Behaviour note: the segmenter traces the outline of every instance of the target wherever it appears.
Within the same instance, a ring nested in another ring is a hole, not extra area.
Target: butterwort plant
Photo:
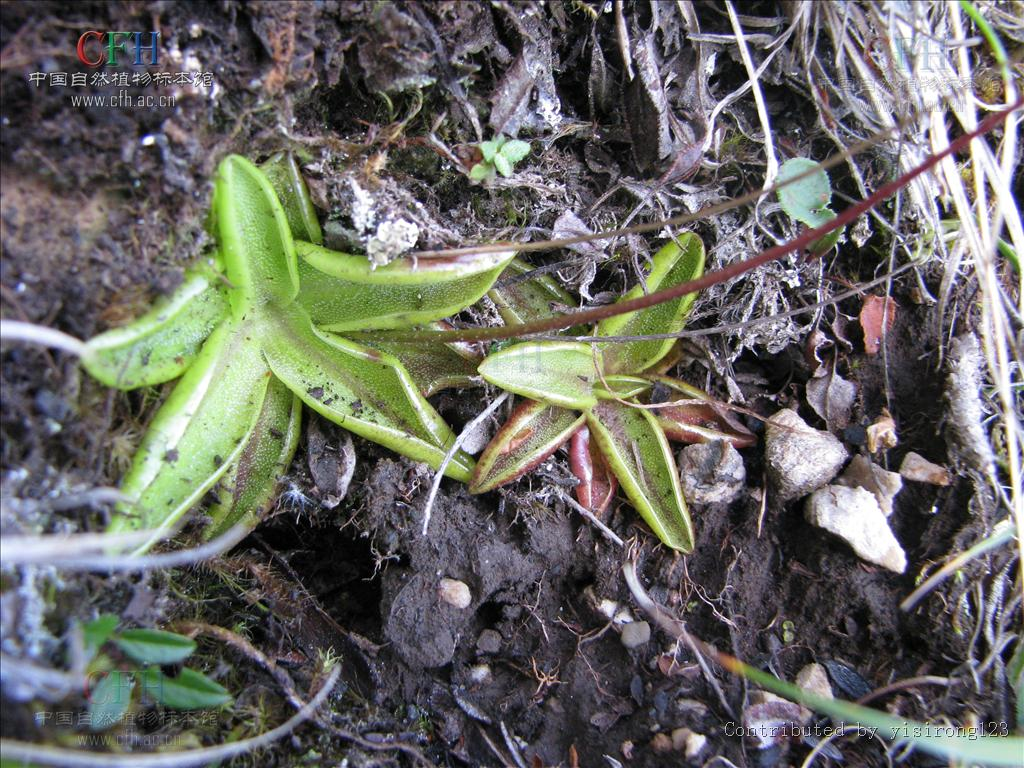
[[[320,226],[296,162],[290,155],[277,155],[261,168],[234,154],[221,161],[216,174],[211,220],[217,250],[207,263],[189,271],[177,293],[135,322],[87,341],[83,362],[88,373],[109,386],[127,390],[180,379],[151,422],[120,488],[129,499],[119,507],[110,527],[114,531],[148,530],[152,534],[140,551],[153,545],[211,490],[216,497],[205,532],[209,538],[239,523],[254,527],[267,508],[296,448],[304,405],[345,429],[434,468],[440,467],[456,436],[426,399],[427,393],[470,377],[476,362],[463,346],[438,344],[430,350],[388,349],[346,340],[345,331],[400,328],[433,323],[478,301],[513,257],[513,252],[413,261],[399,260],[378,268],[364,257],[323,249]],[[449,477],[468,482],[475,466],[472,457],[458,450],[444,470]],[[409,368],[394,354],[408,353]]]
[[[485,449],[476,466],[470,484],[471,493],[487,492],[522,476],[568,443],[571,469],[579,481],[574,491],[580,505],[597,514],[607,509],[620,484],[629,500],[663,543],[685,553],[693,550],[694,533],[669,440],[694,441],[724,439],[741,448],[752,444],[755,438],[702,391],[662,374],[676,339],[616,341],[611,338],[674,334],[682,330],[695,298],[692,292],[646,309],[607,318],[597,324],[593,335],[608,338],[609,342],[535,341],[504,346],[485,358],[478,371],[486,381],[524,398]],[[685,233],[658,250],[644,282],[648,291],[664,290],[695,279],[704,272],[704,246],[697,234]],[[553,285],[538,284],[529,289],[493,289],[492,297],[508,323],[528,314],[536,318],[551,314],[552,299],[561,301]],[[619,299],[622,303],[642,295],[645,286],[638,285]]]

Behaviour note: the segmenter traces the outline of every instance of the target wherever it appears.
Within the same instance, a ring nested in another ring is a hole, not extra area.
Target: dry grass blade
[[[753,64],[742,27],[732,2],[726,2],[726,7],[732,27],[736,37],[736,43],[749,79],[749,83],[753,93],[758,116],[764,134],[763,141],[767,163],[763,187],[767,189],[772,188],[778,173],[779,163],[776,155],[770,120],[767,112],[764,95],[760,86],[759,76]]]

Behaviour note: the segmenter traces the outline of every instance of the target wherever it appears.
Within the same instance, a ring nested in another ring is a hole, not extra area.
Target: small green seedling
[[[511,177],[515,165],[524,159],[529,153],[531,148],[528,142],[515,139],[507,139],[500,135],[494,139],[482,142],[479,146],[483,156],[483,161],[474,165],[470,171],[470,178],[480,181],[494,178],[496,171],[506,178]]]
[[[233,700],[227,690],[204,674],[185,667],[175,674],[167,674],[160,668],[182,664],[194,651],[197,645],[190,638],[170,632],[150,629],[129,629],[117,632],[118,617],[111,615],[104,615],[83,626],[89,685],[86,692],[89,729],[96,731],[105,730],[122,723],[130,708],[145,700],[174,710],[193,710],[219,707]]]
[[[664,340],[586,343],[567,341],[525,342],[493,351],[478,368],[486,381],[525,398],[480,456],[470,484],[470,492],[482,494],[526,474],[568,441],[570,465],[579,482],[575,492],[580,504],[596,514],[608,507],[620,483],[634,507],[666,545],[684,552],[692,551],[695,536],[668,439],[688,441],[725,439],[740,447],[751,445],[754,437],[718,412],[706,394],[677,380],[658,375],[657,368],[675,344],[672,338]],[[696,295],[689,294],[643,310],[609,318],[597,324],[596,335],[605,337],[676,333],[682,329]],[[701,276],[705,260],[703,243],[697,235],[688,232],[658,251],[645,281],[647,290],[656,292]],[[490,294],[507,323],[529,314],[539,317],[552,315],[552,305],[565,301],[557,288],[541,281],[526,281],[509,290],[494,288]],[[685,402],[650,409],[653,392],[660,391]],[[639,285],[619,299],[623,302],[643,294]]]
[[[817,171],[802,179],[778,190],[778,197],[783,210],[787,215],[813,229],[822,226],[835,218],[836,214],[829,208],[832,192],[828,176],[818,163],[806,158],[793,158],[784,163],[779,170],[777,182],[781,183],[801,174],[817,168]],[[812,256],[821,256],[835,246],[845,229],[840,227],[826,235],[811,245],[808,250]]]
[[[127,389],[182,378],[153,420],[120,489],[130,500],[120,506],[110,528],[114,531],[147,529],[153,534],[140,551],[146,550],[211,490],[217,496],[205,534],[210,538],[239,523],[253,528],[267,509],[297,446],[303,404],[352,432],[437,469],[456,436],[427,401],[424,394],[468,379],[477,360],[460,345],[436,345],[435,351],[357,344],[334,333],[357,330],[400,328],[437,321],[478,301],[513,257],[513,252],[418,261],[400,260],[376,269],[365,258],[323,249],[320,229],[304,182],[292,157],[281,155],[260,169],[239,155],[226,158],[217,170],[212,219],[218,250],[207,266],[190,271],[182,288],[165,303],[127,327],[113,330],[88,341],[82,362],[89,373],[107,385]],[[445,470],[448,476],[468,482],[475,462],[459,450]],[[406,354],[412,370],[397,356]]]

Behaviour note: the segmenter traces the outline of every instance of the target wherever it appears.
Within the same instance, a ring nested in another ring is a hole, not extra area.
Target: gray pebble
[[[487,654],[494,654],[498,653],[501,647],[502,639],[501,634],[492,629],[485,629],[480,634],[477,641],[477,649],[480,653]]]
[[[678,457],[678,463],[682,487],[686,500],[698,504],[727,503],[736,499],[743,490],[746,479],[745,467],[741,456],[734,446],[725,440],[717,440],[712,442],[690,445],[683,448]]]

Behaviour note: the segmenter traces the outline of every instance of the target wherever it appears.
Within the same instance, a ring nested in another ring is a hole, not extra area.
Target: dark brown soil
[[[174,284],[210,241],[203,228],[215,164],[230,151],[261,157],[281,147],[306,152],[317,202],[344,230],[348,173],[375,181],[381,194],[422,202],[432,243],[492,239],[513,226],[539,240],[566,207],[582,214],[624,173],[660,195],[657,148],[639,147],[615,89],[594,95],[588,47],[593,26],[617,83],[621,66],[608,13],[594,26],[580,3],[558,3],[519,18],[505,5],[337,3],[7,3],[1,8],[3,317],[45,324],[84,338],[134,316]],[[719,672],[727,711],[686,649],[656,630],[648,644],[628,651],[595,602],[609,599],[637,613],[620,574],[625,555],[543,489],[568,480],[564,456],[504,492],[474,497],[453,481],[443,483],[428,535],[420,534],[431,472],[356,438],[357,469],[346,498],[335,509],[324,509],[301,447],[272,518],[226,558],[205,568],[148,577],[66,576],[38,631],[51,639],[35,657],[5,634],[4,651],[61,664],[61,639],[74,622],[110,610],[144,626],[194,618],[227,627],[244,625],[253,644],[288,667],[303,689],[318,652],[333,647],[342,657],[347,692],[331,701],[339,723],[378,747],[396,737],[440,765],[493,765],[509,758],[504,728],[528,765],[598,765],[682,765],[681,753],[656,753],[652,738],[684,726],[709,738],[699,763],[719,754],[737,765],[799,764],[810,745],[794,743],[763,753],[728,732],[744,711],[746,684]],[[924,564],[942,559],[990,522],[967,474],[948,488],[909,483],[895,501],[894,528],[911,565],[903,577],[859,561],[845,545],[806,524],[799,504],[766,504],[762,448],[744,450],[749,488],[733,505],[694,507],[697,549],[685,558],[668,553],[621,500],[607,522],[621,537],[638,537],[641,576],[655,600],[685,619],[694,635],[786,679],[814,660],[874,688],[924,673],[952,677],[949,688],[924,687],[876,702],[910,718],[1006,720],[1010,707],[998,692],[973,693],[957,670],[969,655],[969,631],[955,629],[939,598],[910,615],[898,609]],[[2,352],[3,531],[101,530],[103,514],[85,509],[18,518],[26,503],[117,481],[158,400],[157,393],[112,394],[86,376],[65,355],[12,345]],[[854,425],[870,425],[888,405],[900,427],[900,445],[886,456],[891,468],[911,449],[940,464],[950,461],[942,427],[944,379],[935,342],[935,308],[910,302],[911,285],[897,282],[893,293],[902,304],[886,358],[867,356],[858,338],[840,352],[840,371],[859,386]],[[162,31],[162,69],[180,71],[171,51],[193,54],[218,85],[216,97],[182,91],[174,108],[121,110],[74,107],[67,89],[31,85],[32,71],[80,71],[74,47],[81,30],[152,29]],[[553,81],[538,78],[534,98],[556,93],[574,129],[558,139],[542,132],[520,182],[488,189],[473,185],[423,141],[443,112],[437,137],[456,150],[495,133],[483,116],[499,108],[516,113],[505,122],[537,137],[537,103],[514,110],[496,86],[521,50],[542,60],[543,43],[554,46]],[[801,342],[776,353],[749,348],[727,365],[758,413],[798,404],[808,422],[824,427],[802,396],[810,374]],[[335,738],[309,724],[258,759],[260,765],[329,764],[347,756],[358,766],[412,758]],[[267,728],[289,712],[272,679],[230,650],[204,643],[203,660],[245,702],[268,696]],[[735,196],[761,171],[739,148],[725,169],[702,169],[687,183]],[[878,238],[859,256],[848,242],[823,272],[850,281],[870,278],[888,250]],[[678,375],[703,386],[733,340],[694,347]],[[33,704],[4,698],[3,735],[46,741],[54,737],[25,716]],[[485,406],[483,389],[437,396],[438,409],[457,429]],[[848,737],[837,744],[848,765],[884,765],[879,744]],[[768,93],[782,125],[807,105],[780,80]],[[255,727],[240,707],[201,738],[214,744]],[[629,267],[602,268],[589,291],[597,298],[634,281]],[[638,201],[621,192],[605,202],[590,223],[622,221]],[[464,581],[473,597],[467,609],[453,608],[437,596],[441,578]],[[746,78],[737,62],[727,62],[716,77],[721,95]],[[701,7],[705,30],[728,31],[722,13]],[[645,221],[675,209],[664,196],[641,213]],[[708,301],[695,314],[707,326],[721,308]],[[850,453],[864,450],[862,431],[846,431]],[[320,424],[330,450],[343,436],[333,425]],[[855,318],[860,300],[841,302],[838,310]],[[758,3],[745,13],[773,15],[774,4]],[[827,145],[804,138],[800,150],[812,154]],[[711,247],[718,225],[699,226]],[[955,587],[943,598],[954,605],[965,593]],[[844,699],[859,695],[832,680]]]

